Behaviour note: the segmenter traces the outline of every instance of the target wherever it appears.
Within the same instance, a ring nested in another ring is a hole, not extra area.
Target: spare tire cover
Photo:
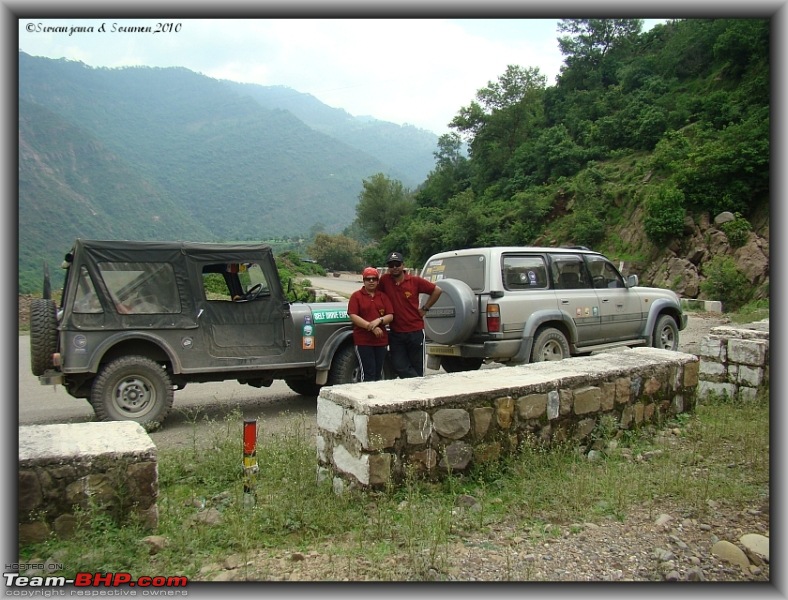
[[[427,337],[432,341],[444,344],[458,344],[467,339],[476,327],[478,319],[477,298],[473,291],[465,282],[455,279],[442,279],[435,284],[442,289],[442,293],[438,300],[425,315],[425,330]]]

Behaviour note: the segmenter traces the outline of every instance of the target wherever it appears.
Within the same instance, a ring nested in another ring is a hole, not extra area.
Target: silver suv
[[[532,247],[488,247],[443,252],[430,257],[421,274],[444,290],[439,300],[428,312],[425,319],[427,366],[433,370],[442,366],[448,372],[478,369],[484,361],[517,364],[566,358],[621,346],[649,345],[677,351],[679,331],[686,327],[687,317],[683,314],[677,294],[669,290],[638,286],[637,274],[624,278],[610,260],[598,253],[582,247],[560,248]]]

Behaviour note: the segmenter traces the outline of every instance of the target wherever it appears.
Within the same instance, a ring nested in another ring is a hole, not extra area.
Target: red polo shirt
[[[392,304],[387,295],[378,289],[373,297],[367,292],[366,288],[362,287],[351,295],[348,304],[348,314],[355,314],[368,321],[373,321],[388,314],[394,314]],[[384,327],[384,334],[379,339],[372,332],[354,325],[353,330],[353,340],[356,345],[371,346],[386,346],[388,342],[388,336]]]
[[[381,276],[377,289],[384,292],[390,298],[394,311],[394,319],[390,327],[392,331],[404,333],[423,330],[424,326],[423,320],[418,310],[421,293],[431,295],[435,288],[435,284],[421,277],[404,274],[402,281],[398,284],[394,281],[390,274],[386,273]]]

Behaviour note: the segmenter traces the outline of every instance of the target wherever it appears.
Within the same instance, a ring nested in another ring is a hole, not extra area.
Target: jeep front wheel
[[[554,328],[546,328],[537,335],[532,352],[532,362],[551,361],[561,360],[570,356],[570,351],[568,343],[565,336],[558,330]]]
[[[678,350],[679,337],[678,328],[674,319],[668,315],[663,315],[658,318],[653,335],[652,347],[663,349],[674,351]]]
[[[350,383],[355,383],[360,381],[360,369],[353,345],[346,345],[338,350],[334,357],[330,368],[328,382],[329,385],[336,385]]]
[[[307,396],[317,396],[322,386],[315,383],[314,378],[286,378],[285,382],[291,390],[300,395]]]
[[[97,417],[103,421],[134,421],[146,426],[154,427],[161,424],[171,408],[174,398],[173,386],[167,372],[157,363],[147,358],[139,356],[129,356],[114,360],[103,368],[93,383],[90,400]]]

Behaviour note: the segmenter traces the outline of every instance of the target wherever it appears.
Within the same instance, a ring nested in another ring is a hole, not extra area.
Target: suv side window
[[[589,270],[591,273],[593,284],[595,288],[622,288],[626,287],[622,277],[612,264],[606,259],[600,256],[587,255],[586,258]]]
[[[540,256],[516,256],[508,255],[503,258],[502,266],[504,287],[508,290],[545,289],[548,287],[547,269],[545,263],[544,258]]]
[[[181,312],[181,305],[172,264],[167,263],[145,262],[99,262],[98,268],[118,312],[122,314],[158,314],[163,313],[172,314]]]
[[[551,270],[554,284],[556,289],[584,289],[592,287],[590,283],[584,263],[580,255],[563,254],[551,255]]]

